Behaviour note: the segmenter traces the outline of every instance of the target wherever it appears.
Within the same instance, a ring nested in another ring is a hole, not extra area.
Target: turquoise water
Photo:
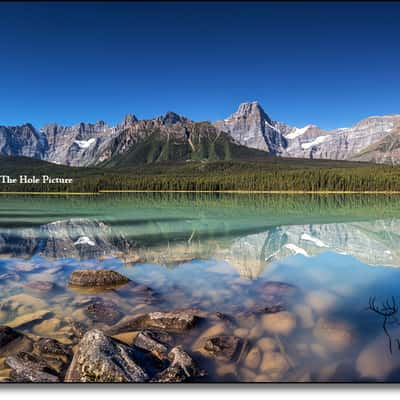
[[[104,327],[104,322],[94,321],[84,312],[84,305],[94,297],[113,303],[122,316],[149,311],[194,308],[210,316],[208,324],[195,329],[178,340],[209,372],[207,379],[211,381],[400,381],[400,352],[397,340],[400,336],[396,310],[400,297],[400,202],[397,197],[371,196],[325,196],[138,194],[108,194],[89,197],[53,197],[3,196],[0,201],[0,324],[13,324],[16,319],[43,310],[49,311],[51,316],[21,326],[20,330],[28,334],[54,337],[66,343],[74,344],[66,320],[69,316],[88,325]],[[123,288],[105,292],[77,291],[68,287],[68,278],[73,270],[83,268],[108,268],[116,270],[152,290],[152,297],[134,296]],[[201,338],[228,331],[249,341],[250,355],[236,363],[209,359],[201,352]],[[296,286],[296,293],[282,295],[285,310],[279,313],[241,319],[236,326],[227,327],[210,317],[218,312],[234,316],[252,312],[274,301],[264,285],[272,280]],[[53,282],[55,286],[51,291],[32,290],[30,282]],[[383,327],[382,303],[390,300],[385,334]],[[9,373],[0,354],[0,377]],[[374,296],[375,311],[367,308]]]

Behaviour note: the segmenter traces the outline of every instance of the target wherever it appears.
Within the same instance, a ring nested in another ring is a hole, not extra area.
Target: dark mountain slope
[[[135,125],[127,129],[114,139],[111,145],[111,153],[116,154],[99,165],[107,167],[125,167],[140,164],[147,164],[172,161],[193,161],[242,160],[255,160],[269,157],[267,152],[248,148],[237,143],[227,134],[219,131],[208,122],[201,122],[197,123],[186,121],[175,121],[171,124],[154,126],[146,124],[139,127]]]

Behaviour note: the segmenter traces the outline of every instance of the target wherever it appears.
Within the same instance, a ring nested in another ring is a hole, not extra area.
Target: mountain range
[[[49,124],[39,129],[28,123],[20,126],[0,126],[0,155],[23,156],[71,166],[124,166],[169,161],[255,159],[272,156],[296,158],[359,161],[390,164],[400,164],[400,115],[373,116],[364,119],[351,127],[326,131],[312,124],[299,128],[271,119],[258,102],[241,103],[236,112],[223,120],[214,122],[196,122],[172,112],[153,119],[139,120],[133,114],[128,114],[119,125],[109,126],[103,121],[66,126],[55,124]]]

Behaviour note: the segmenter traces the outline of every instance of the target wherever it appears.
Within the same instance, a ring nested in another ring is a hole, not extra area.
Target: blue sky
[[[126,113],[133,113],[140,118],[150,118],[171,110],[197,120],[218,120],[230,115],[241,102],[258,100],[271,117],[297,126],[314,123],[326,128],[348,126],[369,115],[400,113],[400,3],[305,3],[262,3],[258,2],[184,3],[95,3],[14,3],[0,2],[0,9],[0,124],[11,125],[32,122],[36,127],[48,122],[72,124],[82,121],[92,122],[102,119],[111,124],[118,123]]]

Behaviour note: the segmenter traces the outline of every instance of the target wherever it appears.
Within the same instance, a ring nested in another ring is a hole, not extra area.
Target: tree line
[[[105,190],[173,191],[295,191],[318,192],[322,191],[351,192],[369,192],[380,191],[395,192],[400,191],[400,167],[368,166],[349,168],[297,168],[288,170],[277,168],[259,168],[255,165],[244,168],[219,168],[217,164],[214,170],[208,166],[206,172],[200,168],[170,167],[165,166],[152,171],[151,166],[145,173],[141,169],[117,172],[113,171],[103,171],[85,176],[81,174],[74,177],[72,184],[2,184],[0,190],[4,192],[10,191],[73,192],[88,192],[93,193]]]

